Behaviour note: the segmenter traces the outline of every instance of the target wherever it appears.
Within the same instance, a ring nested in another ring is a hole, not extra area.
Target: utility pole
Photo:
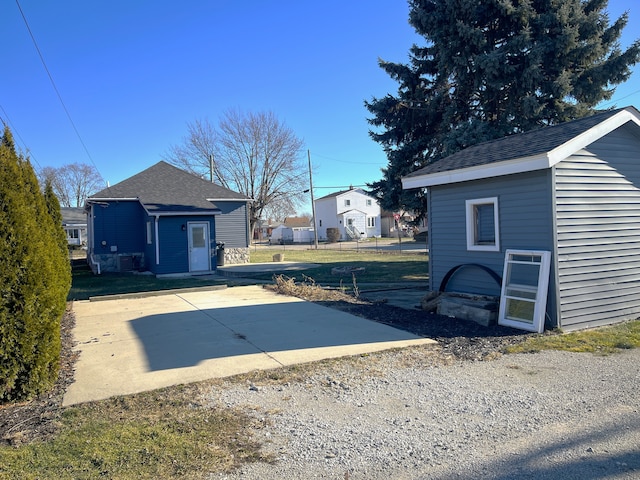
[[[310,191],[312,206],[312,211],[314,231],[314,246],[317,251],[318,248],[318,240],[317,221],[316,217],[314,196],[313,189],[312,173],[312,169],[310,155],[310,151],[308,148],[308,163],[309,167],[310,187]]]
[[[210,177],[211,183],[214,183],[214,158],[213,154],[211,154],[209,155]]]

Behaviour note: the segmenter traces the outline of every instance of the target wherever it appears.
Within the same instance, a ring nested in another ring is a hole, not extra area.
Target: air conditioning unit
[[[121,272],[129,272],[133,271],[133,256],[131,255],[122,255],[118,256],[118,271]]]

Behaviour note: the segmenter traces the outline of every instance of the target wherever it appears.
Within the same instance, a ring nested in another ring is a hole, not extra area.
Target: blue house
[[[428,207],[429,282],[431,290],[495,296],[500,296],[500,318],[517,321],[522,328],[538,331],[545,326],[573,330],[610,324],[640,317],[640,112],[633,107],[626,107],[472,146],[414,172],[402,179],[404,189],[426,188]],[[538,305],[539,296],[540,291],[546,295],[546,305]],[[540,316],[532,314],[539,307]]]
[[[249,259],[249,231],[248,206],[249,198],[186,172],[162,161],[141,172],[94,194],[87,199],[85,206],[88,230],[87,257],[94,270],[103,272],[148,271],[157,275],[178,274],[202,274],[214,271],[217,265],[225,263],[247,263]]]

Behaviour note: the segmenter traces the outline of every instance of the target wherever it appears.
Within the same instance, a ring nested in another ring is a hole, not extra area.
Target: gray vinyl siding
[[[216,201],[214,203],[220,209],[222,213],[216,216],[216,241],[225,243],[225,248],[245,248],[249,246],[248,218],[247,203],[243,201]]]
[[[555,167],[558,251],[557,249],[561,326],[567,330],[602,325],[638,317],[640,313],[640,139],[632,128],[624,125]]]
[[[437,290],[443,278],[451,268],[461,264],[480,264],[491,269],[501,277],[503,272],[505,249],[532,249],[553,251],[553,240],[551,178],[550,169],[429,188],[430,214],[430,275],[431,289]],[[465,200],[498,196],[500,252],[468,251],[466,241]],[[479,294],[500,295],[500,286],[488,274],[479,269],[470,267],[462,269],[454,275],[445,290]],[[550,312],[556,306],[550,305]]]

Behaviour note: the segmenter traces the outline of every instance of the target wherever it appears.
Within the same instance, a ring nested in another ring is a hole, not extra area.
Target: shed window
[[[151,221],[147,221],[146,226],[146,238],[147,244],[152,244],[153,240],[152,227],[152,223]]]
[[[475,199],[466,201],[466,226],[467,250],[486,251],[499,251],[499,231],[498,208],[498,200],[496,196],[491,198]]]

